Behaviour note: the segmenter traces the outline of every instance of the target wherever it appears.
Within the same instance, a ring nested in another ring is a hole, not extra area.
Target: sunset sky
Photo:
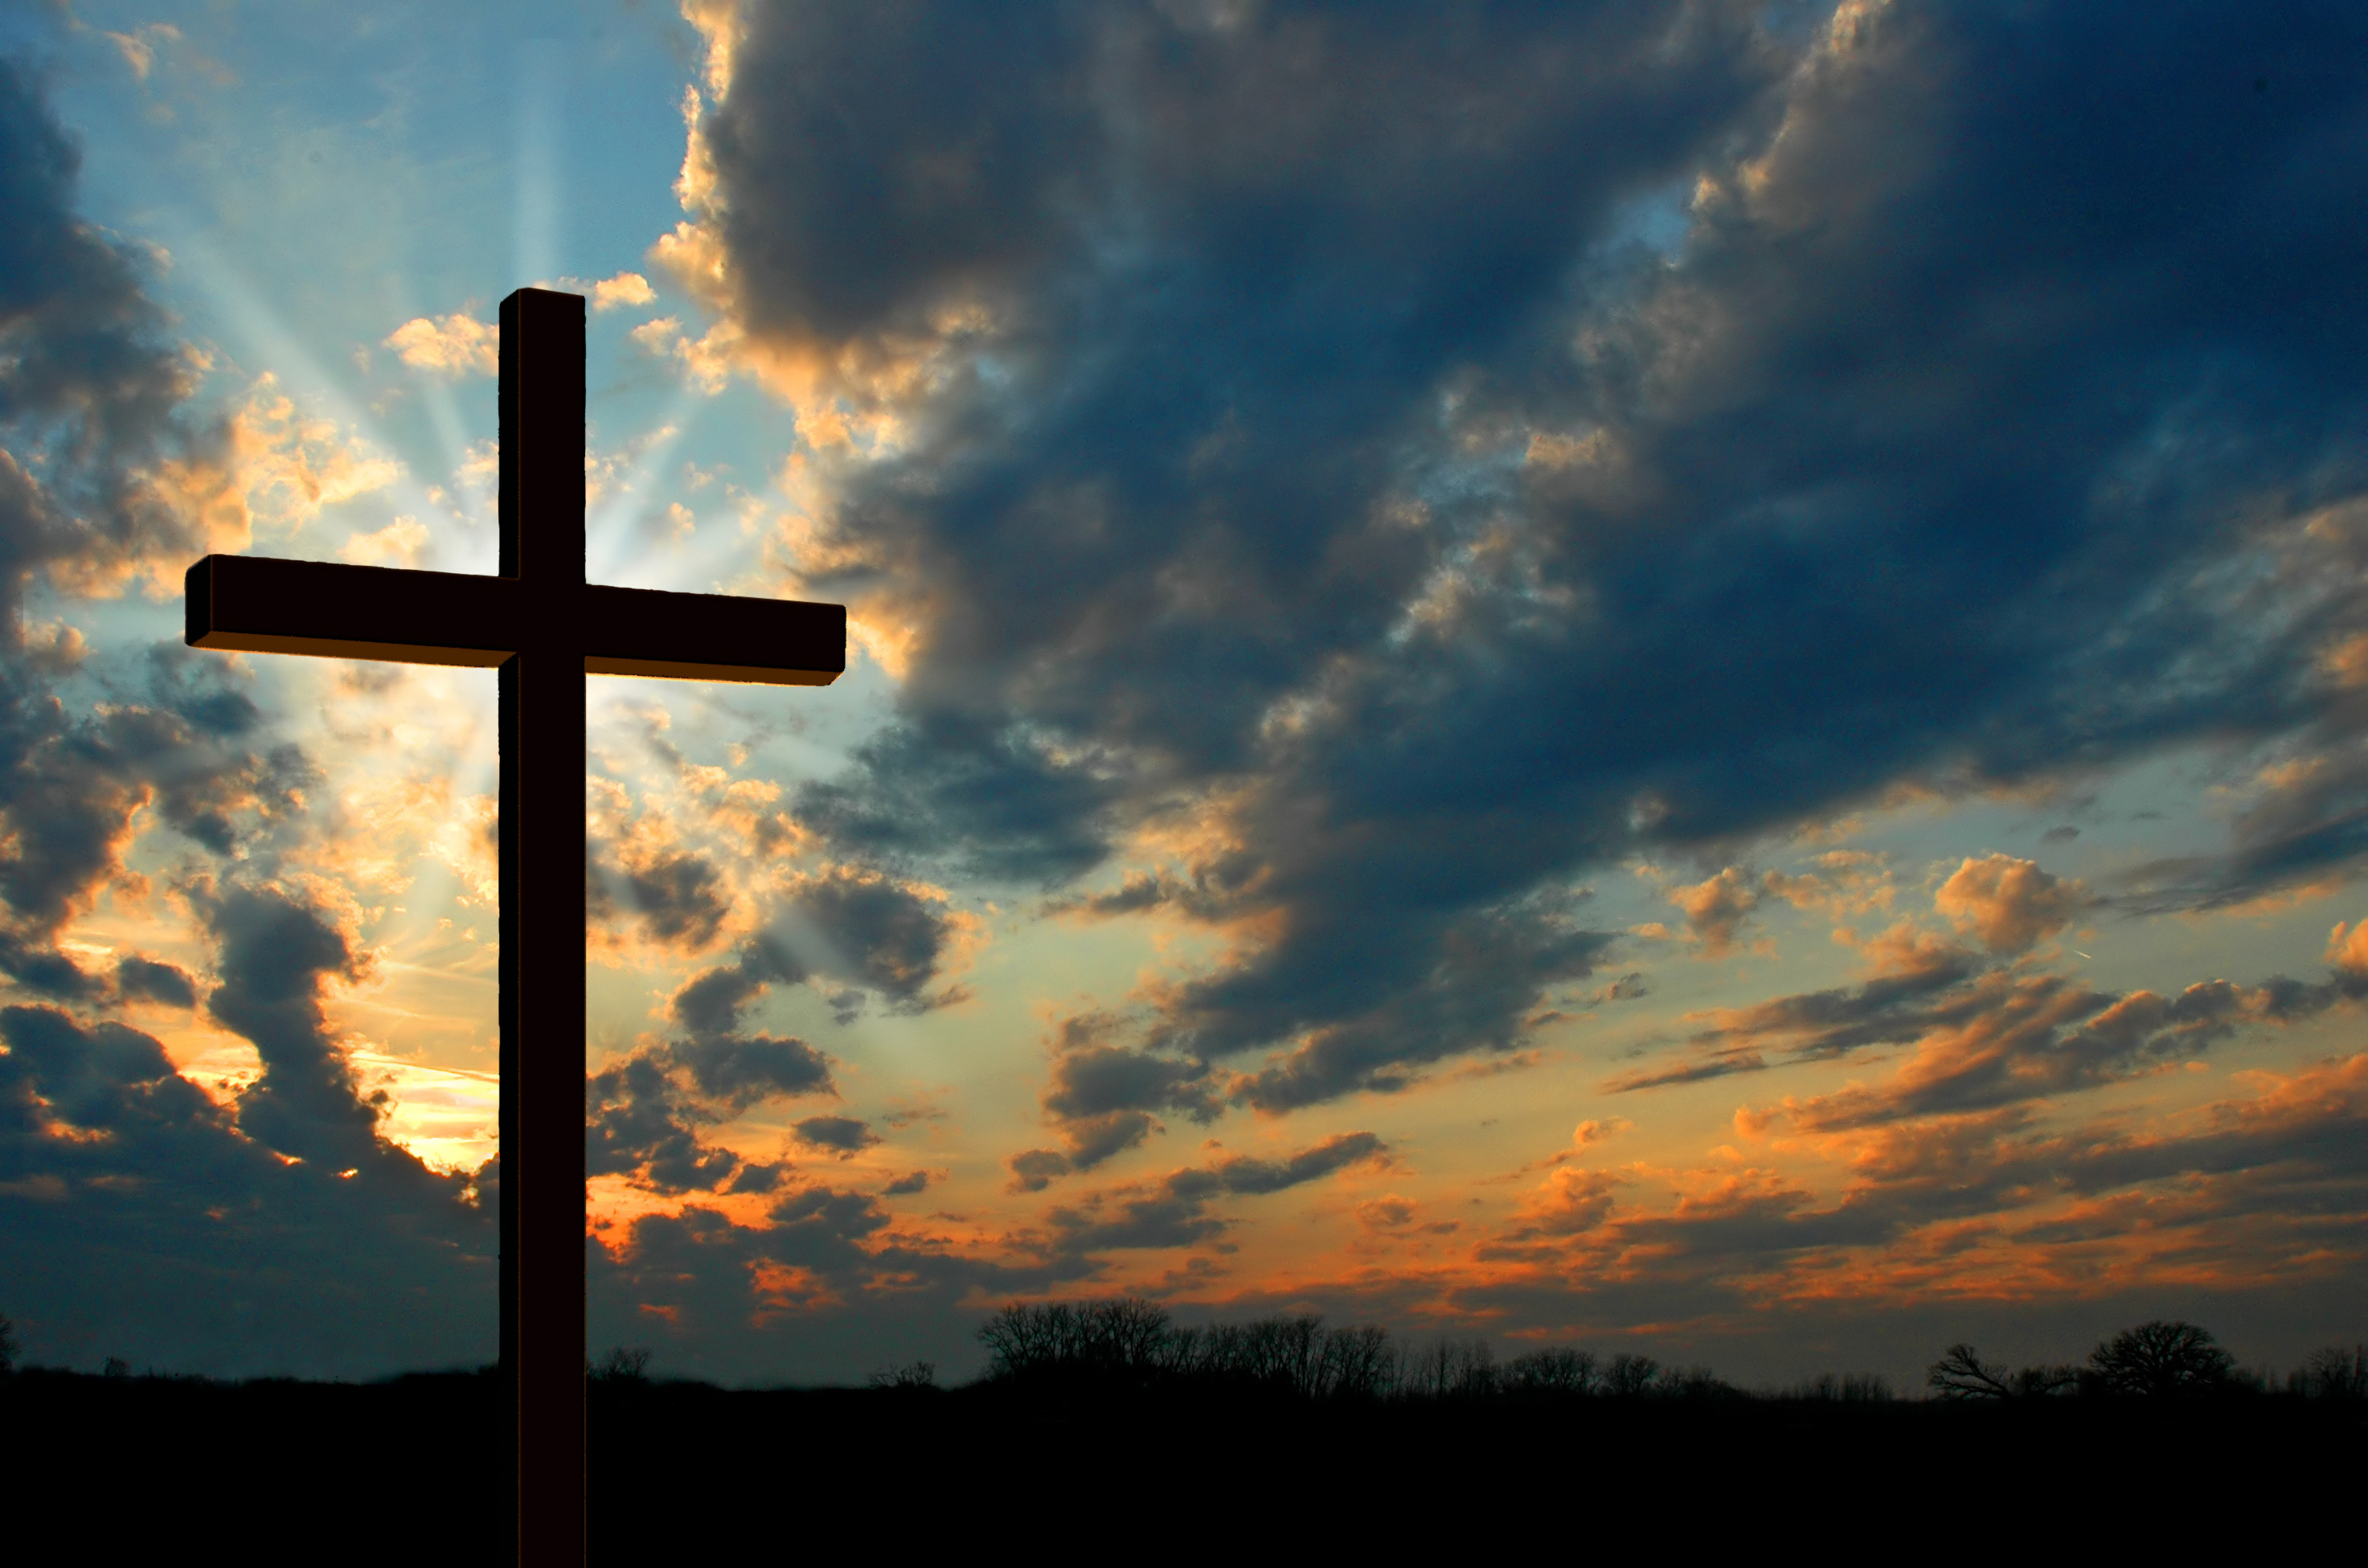
[[[2073,1358],[2114,1327],[2183,1315],[2274,1366],[2368,1327],[2368,16],[2355,4],[1291,4],[1278,0],[131,4],[18,0],[0,36],[0,1301],[34,1362],[353,1376],[494,1356],[494,676],[182,649],[181,573],[205,551],[493,571],[495,305],[524,283],[590,296],[588,571],[596,581],[848,604],[849,673],[826,689],[589,681],[591,1344],[650,1346],[654,1370],[738,1382],[846,1381],[916,1357],[967,1376],[980,1318],[1005,1301],[1140,1292],[1191,1320],[1304,1309],[1398,1332],[1639,1351],[1759,1383],[1860,1368],[1907,1379],[1953,1339],[2008,1361]]]

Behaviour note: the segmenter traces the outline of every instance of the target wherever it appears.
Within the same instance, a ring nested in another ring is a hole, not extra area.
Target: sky
[[[734,1383],[846,1382],[912,1358],[973,1372],[976,1324],[1005,1301],[1139,1293],[1190,1322],[1306,1311],[1399,1334],[1645,1353],[1767,1384],[1839,1369],[1910,1380],[1946,1344],[2055,1361],[2144,1318],[2193,1318],[2258,1365],[2368,1335],[2368,17],[2348,5],[1296,2],[505,4],[13,0],[0,32],[0,1294],[33,1362],[346,1377],[489,1361],[495,1349],[494,682],[490,672],[202,653],[180,645],[182,571],[207,551],[491,572],[496,302],[529,283],[590,297],[587,569],[595,581],[847,604],[849,671],[826,689],[587,680],[589,1339],[652,1348],[654,1371]]]

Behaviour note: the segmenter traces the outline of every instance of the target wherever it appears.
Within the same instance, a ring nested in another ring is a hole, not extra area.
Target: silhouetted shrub
[[[1741,1390],[1721,1379],[1708,1366],[1696,1366],[1665,1369],[1649,1391],[1663,1397],[1694,1400],[1732,1400],[1746,1397]]]
[[[5,1314],[0,1314],[0,1377],[13,1372],[19,1347],[14,1334],[13,1324]]]
[[[875,1370],[869,1378],[869,1386],[877,1389],[907,1390],[933,1390],[937,1388],[935,1364],[925,1360],[916,1360]]]
[[[102,1376],[110,1379],[119,1379],[130,1377],[130,1366],[122,1358],[109,1356],[103,1363],[101,1369]]]
[[[653,1354],[649,1347],[613,1347],[598,1360],[587,1364],[586,1376],[591,1381],[606,1383],[643,1383],[647,1381],[646,1369]]]
[[[2124,1331],[2097,1347],[2089,1358],[2087,1373],[2100,1392],[2115,1395],[2161,1397],[2212,1392],[2229,1383],[2234,1360],[2208,1331],[2185,1322],[2157,1320]]]

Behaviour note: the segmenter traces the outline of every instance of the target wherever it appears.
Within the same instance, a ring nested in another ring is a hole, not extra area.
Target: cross
[[[844,671],[845,607],[631,589],[585,582],[585,301],[581,296],[526,288],[501,303],[499,365],[499,569],[495,576],[209,554],[187,572],[187,644],[213,649],[496,668],[499,709],[500,1367],[513,1395],[518,1561],[580,1563],[585,1558],[586,1182],[583,1053],[586,1032],[584,767],[586,674],[804,685],[827,685]]]

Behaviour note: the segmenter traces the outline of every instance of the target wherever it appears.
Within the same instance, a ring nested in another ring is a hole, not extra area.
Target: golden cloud
[[[493,375],[498,372],[499,328],[458,312],[438,318],[418,317],[404,324],[383,340],[384,346],[395,349],[404,365],[457,379],[470,374]]]

